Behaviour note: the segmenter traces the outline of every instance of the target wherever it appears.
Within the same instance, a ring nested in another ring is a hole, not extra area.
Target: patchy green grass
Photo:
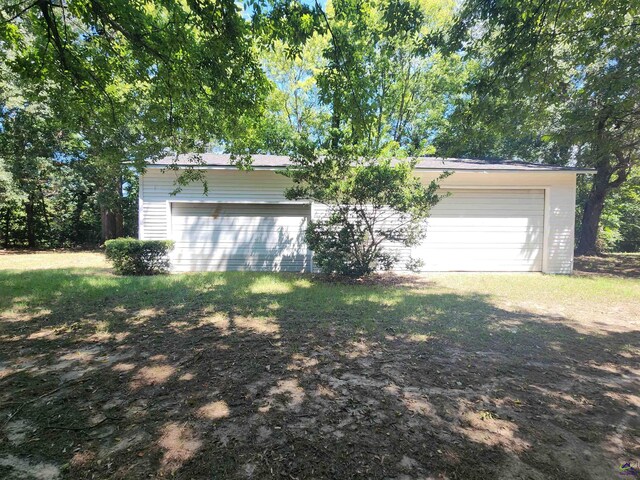
[[[62,252],[62,253],[43,251],[30,251],[26,250],[17,252],[0,250],[0,269],[5,270],[29,270],[52,269],[60,268],[65,269],[70,268],[90,270],[95,273],[99,272],[104,273],[111,271],[110,267],[103,254],[98,252]]]
[[[441,274],[422,277],[383,277],[360,284],[332,283],[310,275],[243,273],[210,273],[149,277],[119,277],[112,274],[100,253],[0,254],[0,476],[20,478],[128,478],[146,476],[174,476],[182,478],[375,478],[440,476],[444,478],[603,478],[613,475],[619,461],[640,457],[639,419],[640,280],[608,275],[549,276],[538,274]]]

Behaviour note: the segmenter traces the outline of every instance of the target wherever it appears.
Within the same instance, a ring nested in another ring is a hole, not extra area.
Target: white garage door
[[[172,238],[176,243],[171,258],[173,271],[225,270],[304,271],[308,268],[309,255],[304,239],[304,234],[310,209],[307,205],[197,203],[173,203],[171,224]]]
[[[544,190],[471,190],[452,190],[451,196],[444,199],[434,208],[428,222],[427,236],[425,242],[414,249],[413,256],[424,261],[424,271],[540,271],[542,267],[544,217]]]

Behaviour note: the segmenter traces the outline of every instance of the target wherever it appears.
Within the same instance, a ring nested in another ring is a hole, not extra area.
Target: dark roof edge
[[[492,172],[566,172],[590,174],[596,170],[585,168],[532,163],[517,161],[495,161],[466,158],[424,157],[411,157],[417,162],[414,170],[439,172],[448,171]],[[176,156],[166,156],[147,163],[147,167],[160,168],[173,168],[190,167],[200,169],[233,169],[237,168],[232,162],[232,157],[228,154],[217,154],[206,153],[202,154],[187,154]],[[275,155],[253,154],[251,168],[256,169],[281,169],[291,165],[290,157],[282,155]],[[400,159],[392,159],[393,162]]]
[[[441,171],[439,172],[455,170],[456,171],[479,172],[499,172],[512,173],[516,172],[521,173],[543,173],[547,172],[552,173],[565,173],[588,174],[594,174],[596,170],[594,169],[587,169],[579,167],[542,168],[538,169],[533,168],[529,169],[517,168],[490,168],[486,169],[478,168],[473,169],[471,168],[445,168],[423,167],[416,167],[415,170],[428,171]]]
[[[416,166],[414,170],[419,171],[426,171],[441,172],[450,171],[480,173],[561,173],[588,174],[594,174],[597,170],[578,167],[567,167],[545,168],[536,169],[536,168],[527,169],[521,168],[475,168],[453,167],[449,168],[437,167],[424,167]],[[236,170],[239,168],[234,165],[206,164],[187,164],[183,163],[169,164],[162,164],[148,163],[147,168],[171,169],[175,166],[179,169],[189,167],[196,169],[225,170]],[[279,165],[255,165],[250,168],[253,170],[283,170],[287,166]]]

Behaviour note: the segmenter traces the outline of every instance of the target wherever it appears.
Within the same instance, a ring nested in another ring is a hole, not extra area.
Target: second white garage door
[[[308,205],[210,203],[173,203],[171,210],[171,238],[176,242],[171,257],[172,269],[176,271],[221,270],[294,271],[299,272],[308,270],[310,256],[304,241],[304,234],[310,209]]]
[[[429,220],[426,240],[413,250],[413,256],[424,261],[424,271],[540,271],[542,267],[544,228],[544,190],[452,190],[451,196],[444,199],[433,209]]]

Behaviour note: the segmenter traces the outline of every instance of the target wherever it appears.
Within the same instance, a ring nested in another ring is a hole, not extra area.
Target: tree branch
[[[26,7],[22,9],[17,13],[13,16],[7,19],[3,19],[0,23],[0,25],[12,22],[13,21],[20,17],[29,10],[38,4],[38,0],[36,0],[30,4]],[[7,11],[24,3],[25,2],[20,2],[18,3],[13,5],[5,9],[5,11]]]

